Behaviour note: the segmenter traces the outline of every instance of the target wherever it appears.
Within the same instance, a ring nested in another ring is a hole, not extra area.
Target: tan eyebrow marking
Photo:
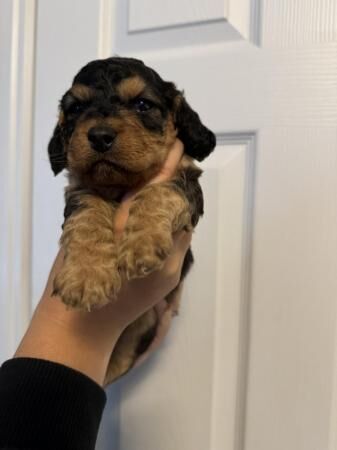
[[[71,91],[71,92],[78,100],[85,101],[91,100],[94,94],[94,93],[93,89],[89,87],[82,84],[76,84],[72,86]]]
[[[117,87],[117,93],[121,98],[123,100],[129,100],[138,96],[142,93],[146,86],[146,85],[143,79],[142,79],[138,76],[133,76],[128,78],[121,81]]]

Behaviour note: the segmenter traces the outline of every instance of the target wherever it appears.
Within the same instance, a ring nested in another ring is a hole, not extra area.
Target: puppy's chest
[[[195,202],[197,198],[201,196],[201,189],[198,180],[202,172],[200,168],[194,164],[192,158],[184,156],[181,161],[174,176],[168,181],[161,183],[146,186],[140,190],[134,201],[137,201],[137,198],[146,196],[148,201],[146,202],[149,209],[154,208],[159,205],[157,195],[162,189],[163,183],[166,185],[165,196],[170,196],[178,189],[182,195],[186,197],[189,202]],[[116,209],[124,199],[132,192],[124,188],[116,186],[85,186],[78,180],[70,178],[68,186],[65,191],[65,202],[64,217],[65,221],[75,213],[91,204],[95,202],[103,203],[104,202]],[[202,215],[203,211],[202,204],[198,208],[198,215]]]

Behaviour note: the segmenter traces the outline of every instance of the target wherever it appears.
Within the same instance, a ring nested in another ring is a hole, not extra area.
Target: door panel
[[[97,449],[140,450],[335,450],[337,445],[337,309],[336,305],[337,225],[337,0],[271,0],[175,1],[162,3],[149,0],[82,0],[0,1],[1,71],[0,137],[4,161],[0,168],[1,242],[1,281],[0,350],[2,360],[12,352],[41,293],[56,250],[62,221],[64,176],[53,179],[47,160],[47,145],[57,118],[57,103],[78,69],[89,60],[114,54],[140,58],[185,91],[187,99],[219,137],[216,152],[202,164],[206,215],[196,230],[193,245],[197,261],[186,283],[181,310],[163,347],[150,361],[110,388]],[[33,173],[29,164],[33,153]],[[30,246],[31,222],[33,242]]]
[[[202,117],[218,134],[239,141],[244,134],[252,137],[254,151],[241,151],[231,160],[232,145],[220,145],[216,151],[216,162],[212,170],[206,163],[203,184],[206,195],[206,217],[196,231],[194,245],[197,261],[186,287],[182,312],[163,350],[145,367],[132,374],[116,387],[121,397],[119,449],[199,449],[224,450],[329,449],[335,425],[331,420],[335,368],[334,361],[336,326],[336,279],[335,275],[337,242],[336,165],[337,69],[335,23],[336,2],[285,2],[267,1],[263,10],[258,2],[249,2],[250,28],[245,34],[228,12],[221,23],[177,23],[178,14],[171,17],[171,26],[166,22],[154,29],[148,20],[148,16],[138,3],[137,19],[139,27],[125,20],[118,23],[129,24],[129,31],[116,23],[112,42],[117,51],[143,59],[167,79],[175,80]],[[243,176],[243,153],[251,155],[248,172]],[[119,14],[125,18],[129,12],[119,7]],[[243,179],[250,180],[243,189]]]
[[[66,179],[63,173],[56,178],[52,174],[47,155],[47,146],[58,118],[58,103],[65,91],[71,86],[72,80],[78,69],[91,60],[97,58],[99,11],[95,1],[89,0],[78,0],[70,2],[66,0],[58,1],[48,0],[39,3],[37,27],[36,70],[34,163],[34,208],[33,222],[34,226],[33,243],[33,296],[34,302],[38,301],[47,278],[53,259],[56,254],[63,221],[63,211],[64,205],[63,188],[66,183]]]
[[[196,262],[186,287],[181,311],[165,344],[161,353],[156,356],[150,364],[136,371],[120,383],[122,401],[120,409],[120,447],[125,449],[142,448],[170,449],[178,448],[211,448],[222,443],[230,448],[239,437],[238,433],[242,432],[245,382],[244,377],[247,352],[247,323],[248,303],[251,236],[250,219],[254,153],[253,140],[249,137],[238,140],[222,137],[218,143],[217,152],[208,159],[202,183],[205,196],[207,214],[196,230],[193,244]]]
[[[207,3],[203,0],[195,0],[192,5],[188,0],[181,1],[175,0],[170,2],[166,0],[159,2],[152,0],[130,0],[129,4],[128,17],[129,18],[128,27],[129,32],[147,30],[191,24],[216,20],[223,20],[226,6],[222,0],[216,0]],[[151,11],[151,15],[144,14],[144,11]]]

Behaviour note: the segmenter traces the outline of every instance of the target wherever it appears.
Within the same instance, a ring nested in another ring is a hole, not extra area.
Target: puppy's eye
[[[139,98],[135,100],[134,99],[133,105],[137,112],[141,112],[141,113],[149,111],[154,105],[152,102],[143,98]]]
[[[82,112],[83,108],[83,104],[82,104],[78,102],[74,102],[67,108],[66,113],[69,114],[77,114],[81,112]]]
[[[85,107],[88,103],[86,102],[81,101],[72,95],[71,93],[67,92],[63,97],[61,101],[60,105],[63,111],[66,115],[75,115],[83,111]]]

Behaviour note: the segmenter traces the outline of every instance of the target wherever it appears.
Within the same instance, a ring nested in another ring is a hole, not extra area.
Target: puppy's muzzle
[[[100,153],[104,153],[110,150],[113,144],[113,142],[117,134],[112,128],[104,126],[96,126],[98,127],[93,127],[89,129],[88,134],[88,139],[93,150]]]

